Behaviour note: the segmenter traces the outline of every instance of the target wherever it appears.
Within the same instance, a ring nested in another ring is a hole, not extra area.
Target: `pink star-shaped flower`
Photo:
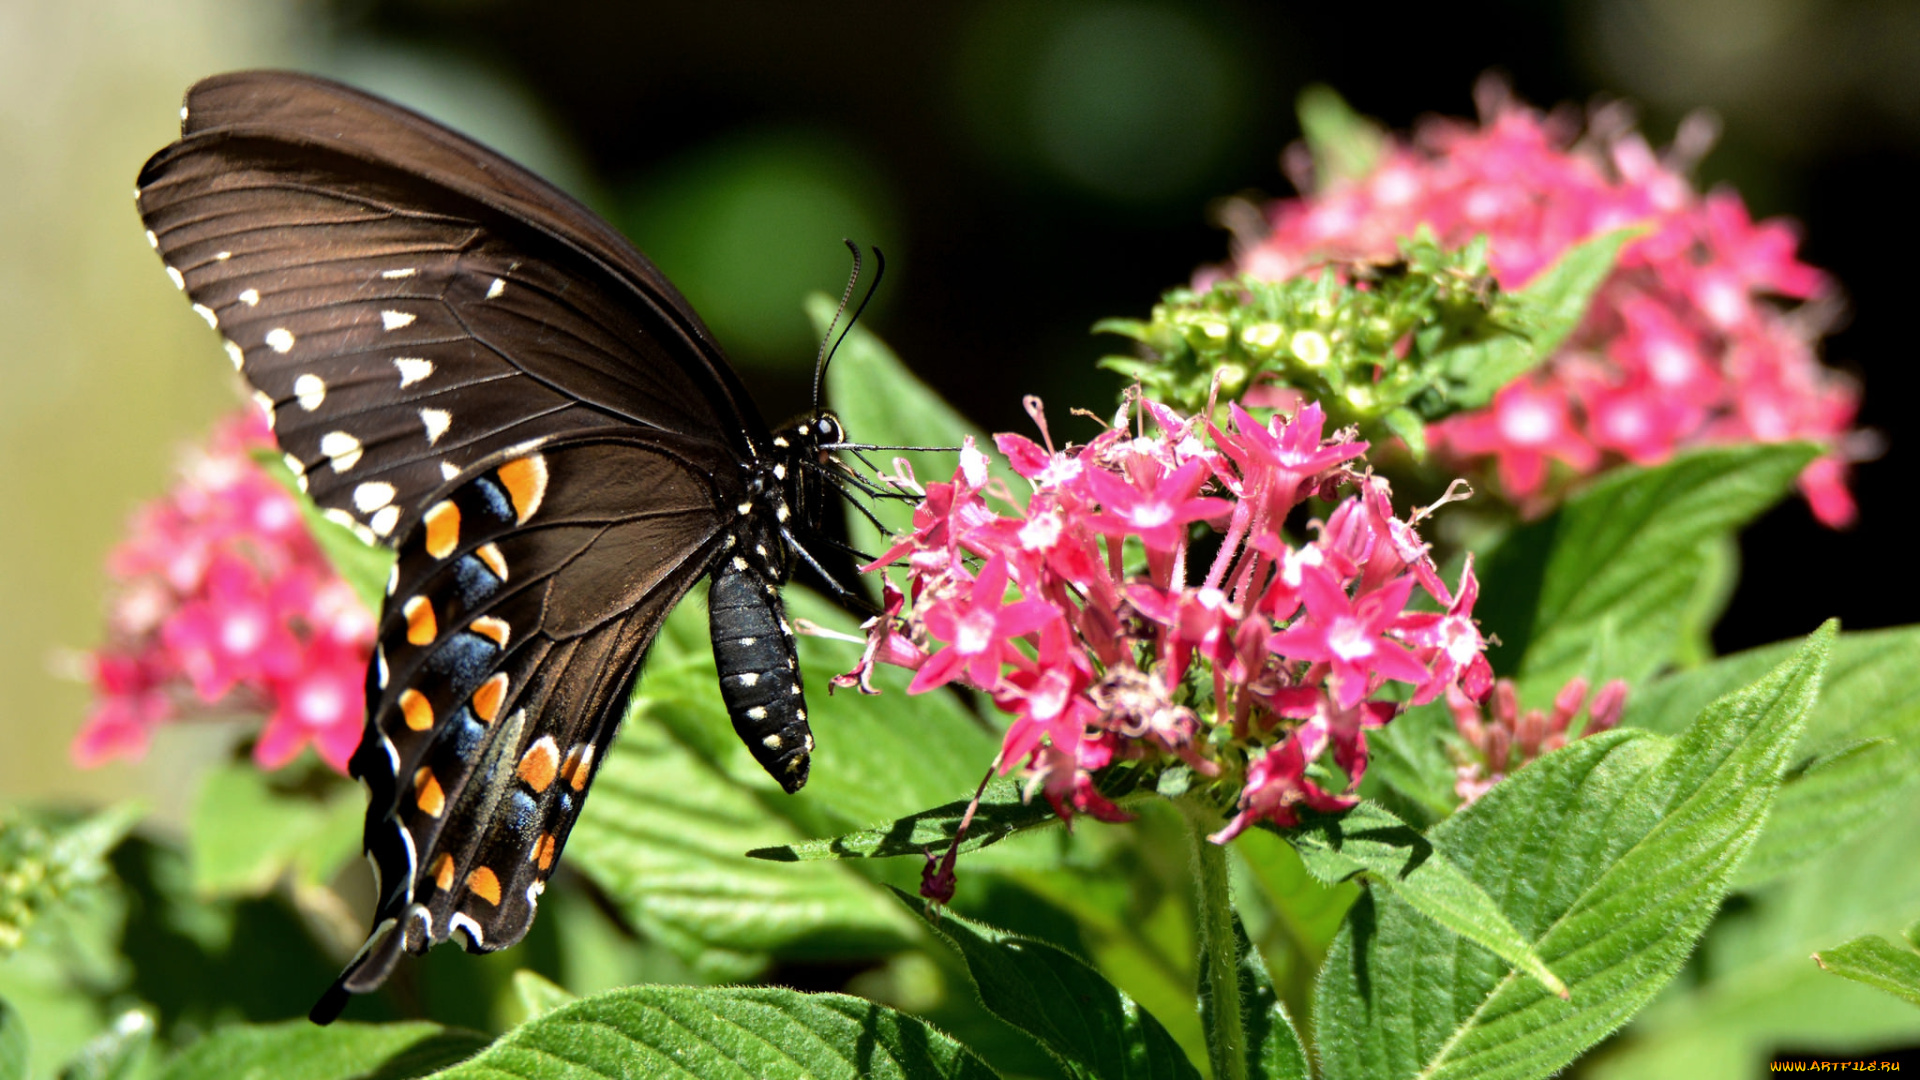
[[[1403,646],[1383,636],[1404,607],[1414,585],[1412,577],[1402,577],[1353,601],[1323,567],[1308,567],[1303,570],[1302,594],[1306,614],[1267,640],[1270,651],[1292,659],[1330,663],[1330,676],[1339,708],[1350,709],[1370,692],[1374,676],[1412,683],[1424,682],[1428,671]]]
[[[1005,558],[997,554],[989,560],[965,597],[950,597],[937,602],[925,612],[924,623],[934,636],[951,643],[947,648],[933,654],[921,667],[909,687],[909,693],[923,693],[965,674],[973,686],[990,690],[999,682],[1002,664],[1020,655],[1011,640],[1035,631],[1058,614],[1042,599],[1028,599],[1002,606],[1009,575]]]

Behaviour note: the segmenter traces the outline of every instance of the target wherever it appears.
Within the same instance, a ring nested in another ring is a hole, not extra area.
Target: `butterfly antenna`
[[[884,252],[875,245],[872,249],[875,260],[875,271],[859,304],[837,338],[833,338],[830,349],[826,340],[822,341],[822,352],[817,363],[813,397],[815,414],[821,411],[821,396],[826,370],[841,344],[856,324],[873,298],[884,276],[886,265]],[[845,291],[833,324],[828,327],[831,338],[833,325],[838,323],[839,314],[843,313],[860,274],[861,258],[859,246],[850,240],[843,240],[854,256],[854,270]]]
[[[813,408],[815,416],[821,412],[821,391],[825,371],[837,342],[835,338],[835,330],[846,310],[861,274],[863,258],[860,248],[852,240],[843,238],[843,243],[851,253],[853,260],[852,269],[834,316],[824,334],[816,357],[816,367],[813,391]]]

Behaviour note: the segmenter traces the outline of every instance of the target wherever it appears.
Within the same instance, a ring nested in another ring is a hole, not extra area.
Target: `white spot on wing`
[[[375,513],[370,520],[371,529],[374,534],[381,537],[387,537],[392,533],[397,524],[401,514],[399,506],[389,505]]]
[[[378,689],[385,690],[389,684],[390,674],[383,647],[377,646],[375,654],[375,662],[377,677]]]
[[[208,307],[201,304],[196,303],[192,305],[194,312],[202,317],[208,324],[212,328],[217,328],[219,324],[216,314]]]
[[[397,561],[390,568],[390,573],[386,586],[385,595],[392,596],[396,593],[399,578]]]
[[[464,913],[454,913],[449,920],[449,934],[460,932],[467,934],[468,943],[465,947],[472,951],[481,948],[484,944],[483,934],[479,925],[470,917]]]
[[[298,477],[304,477],[305,471],[304,461],[291,453],[283,454],[283,461],[291,472]]]
[[[158,244],[158,240],[156,234],[151,230],[147,230],[145,234],[146,238],[149,243],[151,248],[157,250]],[[137,201],[140,193],[136,190],[135,195]]]
[[[504,279],[496,277],[492,281],[486,293],[486,299],[492,299],[497,298],[503,294],[505,286]]]
[[[371,481],[357,485],[353,493],[353,499],[356,507],[363,513],[369,514],[391,503],[397,493],[395,486],[383,481]]]
[[[451,414],[445,410],[428,408],[419,410],[419,415],[425,431],[426,437],[430,445],[437,444],[438,439],[445,434],[451,424]]]
[[[295,381],[293,389],[297,400],[302,409],[309,412],[316,410],[324,401],[327,391],[326,383],[318,376],[308,373],[300,375]]]
[[[443,460],[440,464],[440,470],[444,480],[450,481],[456,478],[460,473],[460,468],[449,462]]]
[[[405,388],[429,377],[434,372],[434,364],[429,360],[421,358],[396,358],[392,361],[400,375],[400,387]]]
[[[257,306],[260,299],[260,294],[256,289],[250,288],[245,290],[238,295],[238,299],[250,307]]]
[[[218,261],[228,261],[232,256],[232,252],[224,250],[215,254],[214,258]]]
[[[167,275],[177,289],[183,290],[186,288],[183,276],[177,268],[169,265],[165,267]]]
[[[284,354],[290,351],[296,340],[294,335],[283,326],[269,331],[265,337],[265,343],[277,353]]]
[[[273,398],[261,391],[255,390],[252,395],[255,403],[261,409],[270,430],[274,428],[276,423],[275,402]]]
[[[399,823],[395,821],[395,828],[403,842],[407,857],[407,869],[405,877],[407,883],[406,902],[412,904],[414,896],[414,881],[418,868],[418,859],[414,841],[409,831]],[[396,756],[395,770],[396,776],[398,772],[397,754]]]
[[[358,439],[343,431],[333,431],[324,435],[320,442],[320,451],[331,459],[331,466],[336,473],[343,473],[353,468],[361,458],[363,450]]]
[[[414,313],[391,310],[382,310],[380,314],[384,330],[391,331],[406,327],[414,322],[417,317]]]
[[[402,268],[400,269],[386,270],[381,273],[382,279],[395,280],[407,278],[412,276],[417,272],[416,268]]]
[[[349,512],[338,508],[326,508],[323,512],[323,516],[328,520],[343,527],[351,529],[358,524]]]
[[[750,719],[759,720],[765,719],[767,714],[766,708],[762,706],[756,706],[747,710],[746,714]]]
[[[224,347],[230,358],[236,371],[242,368],[244,361],[244,355],[240,347],[229,339],[224,342]]]

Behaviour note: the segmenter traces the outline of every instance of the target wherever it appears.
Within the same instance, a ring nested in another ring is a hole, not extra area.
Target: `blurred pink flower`
[[[1302,150],[1290,151],[1290,165],[1303,195],[1267,206],[1268,235],[1239,246],[1231,270],[1275,281],[1309,271],[1327,260],[1392,257],[1398,240],[1425,226],[1451,247],[1486,235],[1490,268],[1504,288],[1519,289],[1575,244],[1626,225],[1650,230],[1627,245],[1580,327],[1544,366],[1503,390],[1488,408],[1448,418],[1430,428],[1430,442],[1442,458],[1463,466],[1491,465],[1504,495],[1530,513],[1545,511],[1567,482],[1616,461],[1655,464],[1684,446],[1807,439],[1829,450],[1801,475],[1800,486],[1818,519],[1841,528],[1857,515],[1846,481],[1849,461],[1871,453],[1871,440],[1849,432],[1858,406],[1858,388],[1817,361],[1816,346],[1836,297],[1828,277],[1797,258],[1794,228],[1781,220],[1754,222],[1734,191],[1697,192],[1684,173],[1704,141],[1661,158],[1615,109],[1596,113],[1584,134],[1571,112],[1544,114],[1514,102],[1503,85],[1489,78],[1480,85],[1481,124],[1434,118],[1392,143],[1369,176],[1317,184]],[[1791,311],[1782,302],[1814,301]]]
[[[262,768],[284,767],[310,742],[329,766],[343,773],[362,729],[364,674],[374,638],[374,617],[311,542],[295,499],[253,462],[252,451],[273,449],[272,435],[252,411],[218,427],[208,447],[191,455],[174,490],[135,513],[130,536],[111,553],[107,565],[117,584],[108,619],[107,642],[91,656],[95,703],[71,750],[82,766],[143,754],[158,725],[198,714],[264,713],[267,723],[253,750]]]

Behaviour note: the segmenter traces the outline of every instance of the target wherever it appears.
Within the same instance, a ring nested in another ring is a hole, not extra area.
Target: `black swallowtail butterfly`
[[[737,733],[789,793],[806,783],[812,741],[791,632],[778,593],[818,526],[829,487],[823,464],[842,433],[824,412],[772,433],[698,316],[651,262],[592,212],[519,166],[414,113],[336,83],[286,72],[247,72],[210,77],[188,90],[180,140],[151,157],[139,176],[137,197],[148,240],[252,387],[301,486],[332,518],[397,551],[366,686],[369,718],[350,771],[370,789],[364,845],[379,884],[371,935],[311,1016],[329,1023],[351,995],[378,988],[400,956],[458,936],[469,951],[493,951],[524,936],[662,618],[699,579],[710,574],[711,630],[723,696]]]

